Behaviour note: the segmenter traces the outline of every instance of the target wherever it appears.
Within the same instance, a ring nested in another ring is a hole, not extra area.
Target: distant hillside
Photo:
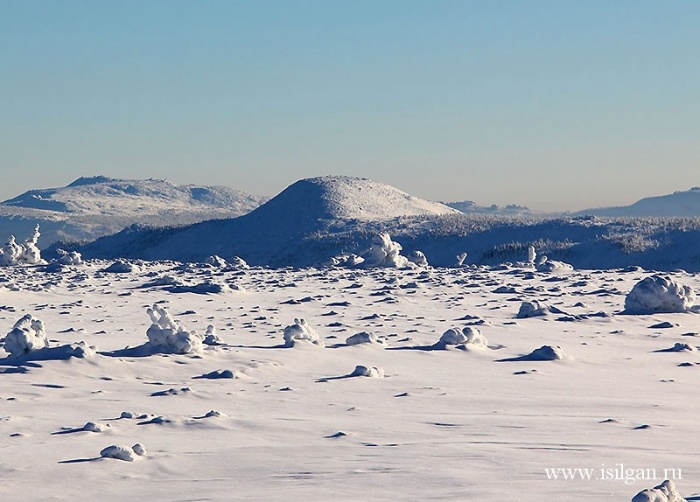
[[[414,197],[393,187],[366,179],[338,176],[303,179],[291,185],[275,197],[250,213],[235,219],[205,222],[186,227],[160,230],[138,227],[128,229],[118,235],[101,239],[82,248],[86,257],[122,257],[153,259],[201,260],[212,254],[228,257],[234,255],[245,256],[256,264],[278,264],[294,263],[297,252],[302,254],[307,241],[315,236],[333,234],[357,227],[368,227],[370,223],[405,218],[430,217],[441,215],[458,215],[458,211],[441,204]],[[308,266],[316,257],[304,256],[302,262]]]
[[[495,204],[488,206],[478,206],[475,202],[466,200],[468,201],[450,202],[445,202],[444,204],[466,214],[496,214],[510,215],[529,214],[530,212],[529,208],[515,204],[511,204],[504,206],[499,206]]]
[[[10,234],[14,234],[20,239],[37,224],[41,226],[42,237],[39,244],[44,248],[57,240],[70,241],[87,241],[118,232],[127,226],[137,223],[157,226],[170,225],[184,225],[215,218],[229,218],[242,215],[259,206],[266,199],[231,188],[218,186],[174,185],[164,180],[125,180],[99,176],[87,178],[80,178],[65,187],[31,190],[0,204],[0,239],[4,239]]]
[[[580,215],[587,215],[617,217],[700,217],[700,187],[694,187],[687,191],[680,191],[667,195],[644,198],[628,206],[601,208],[584,210],[576,213]]]
[[[249,214],[233,219],[208,221],[181,228],[150,228],[135,226],[78,248],[86,258],[110,258],[171,259],[181,261],[202,261],[214,254],[227,259],[238,255],[252,265],[279,267],[300,267],[317,266],[332,257],[350,253],[359,254],[366,250],[373,236],[379,232],[387,232],[402,245],[406,254],[416,250],[424,252],[433,266],[453,266],[458,255],[467,252],[466,264],[495,265],[526,260],[528,245],[534,245],[539,255],[571,263],[577,268],[604,269],[637,265],[650,269],[700,271],[700,220],[676,218],[622,218],[568,217],[552,218],[517,215],[464,214],[441,205],[417,199],[386,185],[355,178],[328,177],[301,180]]]

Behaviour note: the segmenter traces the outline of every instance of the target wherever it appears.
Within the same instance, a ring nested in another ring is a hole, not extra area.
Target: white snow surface
[[[109,261],[87,260],[53,273],[30,267],[0,267],[0,329],[7,334],[26,313],[42,320],[51,346],[40,350],[41,359],[17,359],[0,348],[0,499],[9,500],[215,500],[397,501],[420,500],[499,502],[514,500],[627,500],[669,478],[689,501],[700,498],[698,415],[698,351],[666,351],[677,344],[700,346],[696,313],[623,314],[626,295],[642,280],[656,274],[643,270],[574,270],[557,277],[503,267],[332,269],[225,269],[167,261],[137,262],[127,273],[105,274]],[[196,353],[138,351],[150,322],[143,310],[155,304],[153,324],[176,331],[176,324],[219,337]],[[489,342],[490,350],[434,350],[433,345],[451,327],[478,329]],[[173,292],[153,279],[168,276],[183,284],[216,280],[241,284],[246,294],[220,295]],[[290,351],[280,340],[284,327],[295,317],[314,329],[325,350],[303,342]],[[53,347],[69,347],[79,341],[101,348],[92,358],[66,358]],[[520,358],[541,347],[563,347],[570,358],[554,361]],[[538,301],[551,307],[547,316],[515,319],[521,303]],[[553,479],[546,469],[591,469],[591,479]],[[371,333],[389,343],[352,346],[343,343],[352,333]],[[700,288],[700,275],[675,270],[667,277],[693,288]],[[604,479],[600,471],[624,466],[621,477]],[[135,450],[134,444],[147,445],[148,453],[140,457]],[[173,320],[161,326],[160,308]],[[644,478],[623,475],[645,469]],[[495,293],[502,285],[511,293]]]

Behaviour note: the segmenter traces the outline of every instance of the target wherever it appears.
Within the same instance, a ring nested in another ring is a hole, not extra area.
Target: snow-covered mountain
[[[158,226],[179,224],[186,225],[213,218],[229,218],[242,215],[259,206],[266,199],[232,188],[218,186],[176,185],[164,180],[126,180],[97,176],[78,179],[66,187],[32,190],[0,204],[0,231],[4,234],[28,234],[36,224],[40,225],[42,233],[41,246],[45,247],[58,240],[67,241],[87,241],[118,232],[127,226],[137,223]]]
[[[576,213],[582,215],[589,215],[615,217],[700,217],[700,187],[694,187],[687,191],[679,191],[666,195],[644,198],[631,205],[627,206],[600,208],[589,209]]]
[[[341,176],[329,176],[299,180],[288,187],[275,197],[251,212],[236,219],[207,221],[185,227],[159,229],[136,226],[128,228],[116,235],[102,238],[81,248],[86,257],[115,258],[172,259],[184,261],[200,261],[214,254],[226,257],[237,255],[255,264],[280,266],[291,265],[312,265],[336,252],[353,251],[371,238],[370,228],[380,228],[385,222],[430,218],[442,215],[460,215],[458,211],[441,204],[414,197],[393,187],[366,179]],[[330,243],[336,237],[342,241]]]
[[[116,235],[102,238],[78,249],[87,258],[172,259],[182,261],[203,261],[214,254],[229,259],[238,255],[252,265],[279,267],[303,267],[319,265],[341,255],[363,254],[377,233],[386,232],[402,246],[406,255],[414,251],[424,252],[431,265],[452,267],[463,252],[469,255],[464,263],[495,265],[526,260],[528,247],[533,244],[540,255],[570,263],[579,268],[613,268],[637,265],[650,269],[669,270],[681,268],[691,271],[700,270],[700,220],[677,219],[516,216],[464,214],[441,205],[417,199],[386,185],[358,178],[324,177],[298,181],[252,212],[234,219],[206,221],[186,227],[156,228],[132,226]]]

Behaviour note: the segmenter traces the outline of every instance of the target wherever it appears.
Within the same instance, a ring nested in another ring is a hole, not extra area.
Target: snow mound
[[[57,249],[56,252],[59,256],[56,262],[62,265],[82,265],[83,263],[82,257],[80,253],[76,251],[69,252],[62,249]]]
[[[671,480],[665,480],[659,485],[651,489],[646,489],[641,491],[633,497],[631,502],[686,502],[686,499],[682,497]]]
[[[569,357],[560,346],[543,345],[539,348],[534,350],[528,354],[516,357],[498,360],[501,361],[552,361],[569,359]]]
[[[102,270],[102,272],[111,273],[130,273],[134,272],[137,268],[136,266],[128,262],[121,260],[117,260],[110,265],[106,268]]]
[[[205,259],[205,263],[210,265],[216,268],[224,268],[228,265],[225,259],[224,259],[217,255],[211,255]]]
[[[238,256],[234,256],[230,258],[228,262],[230,267],[237,269],[246,269],[250,268],[248,264],[245,260]]]
[[[15,239],[15,235],[10,235],[8,241],[0,250],[0,266],[33,265],[45,263],[41,258],[41,252],[37,245],[40,236],[39,225],[36,225],[33,233],[24,243],[18,244]]]
[[[549,307],[542,302],[538,301],[527,301],[522,303],[518,312],[515,318],[528,318],[541,316],[545,316],[549,311]]]
[[[418,267],[428,267],[428,262],[427,258],[423,252],[415,250],[408,256],[408,260],[412,263]]]
[[[363,261],[361,266],[368,268],[375,267],[401,268],[407,266],[410,261],[405,256],[399,255],[402,248],[400,244],[391,240],[389,234],[385,233],[380,233],[373,238],[370,248],[362,255]]]
[[[459,328],[451,328],[444,332],[440,339],[435,345],[436,348],[446,348],[449,346],[456,346],[462,348],[487,348],[488,344],[487,340],[483,334],[476,328],[468,326],[461,329]]]
[[[370,367],[362,365],[358,365],[350,375],[351,377],[355,377],[360,376],[372,378],[384,378],[384,370],[379,367]]]
[[[43,322],[35,318],[31,314],[27,314],[16,322],[12,329],[5,338],[4,344],[4,348],[11,356],[15,357],[27,354],[33,351],[48,347],[48,341]]]
[[[643,314],[688,312],[694,304],[696,296],[692,288],[681,284],[666,275],[654,275],[644,279],[635,285],[625,299],[625,313],[639,315]]]
[[[538,261],[535,269],[539,272],[551,273],[555,272],[570,271],[574,269],[573,265],[563,262],[554,260],[550,260],[547,256],[542,256]]]
[[[104,458],[111,458],[125,461],[132,462],[142,456],[146,456],[146,450],[142,445],[137,443],[131,447],[123,445],[112,445],[105,448],[100,452],[100,456]]]
[[[306,342],[323,347],[324,343],[323,342],[313,328],[307,323],[305,319],[298,319],[294,319],[294,324],[285,327],[284,332],[285,347],[294,347],[297,342]]]
[[[155,304],[146,311],[153,322],[147,331],[148,343],[155,349],[161,352],[183,354],[200,353],[203,348],[203,338],[194,331],[188,332],[176,321],[172,317],[166,309]]]
[[[365,332],[361,332],[347,338],[345,343],[349,346],[364,344],[383,344],[384,342],[380,340],[373,334]]]

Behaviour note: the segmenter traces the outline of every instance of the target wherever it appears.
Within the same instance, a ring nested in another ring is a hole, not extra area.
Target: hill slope
[[[687,191],[680,191],[667,195],[644,198],[628,206],[614,207],[591,209],[579,212],[578,214],[615,217],[700,217],[700,187],[695,187]]]
[[[266,199],[231,188],[218,186],[174,185],[164,180],[124,180],[98,176],[89,178],[80,178],[66,187],[32,190],[0,204],[0,232],[4,235],[15,234],[20,238],[37,224],[41,225],[42,233],[41,246],[45,247],[58,240],[69,241],[86,241],[118,232],[127,226],[137,223],[158,226],[179,224],[184,225],[215,218],[229,218],[242,215],[259,206]]]
[[[387,185],[364,179],[339,176],[302,179],[288,187],[278,195],[250,213],[235,219],[204,222],[183,228],[153,229],[133,227],[115,236],[104,238],[82,248],[82,252],[88,257],[112,258],[117,256],[150,259],[174,259],[184,261],[199,261],[213,254],[226,257],[238,255],[256,264],[311,264],[320,258],[318,252],[308,253],[308,241],[319,236],[337,234],[373,223],[397,219],[459,214],[459,212],[441,204],[420,199]]]

